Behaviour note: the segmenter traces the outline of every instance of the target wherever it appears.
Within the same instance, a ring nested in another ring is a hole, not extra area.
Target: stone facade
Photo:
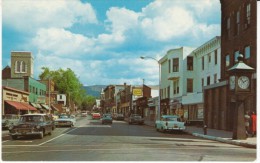
[[[19,78],[25,76],[33,77],[33,70],[34,60],[31,52],[16,51],[12,51],[11,54],[11,78]]]

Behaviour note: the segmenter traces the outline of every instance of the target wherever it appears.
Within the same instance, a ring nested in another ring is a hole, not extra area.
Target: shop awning
[[[59,111],[59,109],[53,105],[51,105],[52,109],[55,109],[53,110]]]
[[[37,110],[37,109],[33,107],[26,103],[24,103],[13,101],[8,101],[6,100],[5,102],[14,107],[18,110]]]
[[[51,108],[47,105],[41,104],[42,107],[47,110],[51,110]]]

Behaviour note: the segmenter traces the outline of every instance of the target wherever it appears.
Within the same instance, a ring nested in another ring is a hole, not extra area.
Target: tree
[[[55,85],[55,90],[62,94],[66,94],[69,100],[69,105],[73,104],[71,103],[76,103],[77,106],[81,105],[84,100],[85,100],[86,94],[85,89],[84,91],[83,86],[80,82],[78,78],[74,72],[69,68],[68,68],[65,70],[61,69],[61,68],[57,70],[50,70],[50,69],[46,67],[42,67],[43,72],[39,75],[39,78],[42,80],[48,80],[50,79],[54,81]]]

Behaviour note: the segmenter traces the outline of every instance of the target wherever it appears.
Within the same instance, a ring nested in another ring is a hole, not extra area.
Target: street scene
[[[2,161],[120,161],[229,161],[255,162],[258,158],[257,141],[258,137],[257,130],[257,9],[259,3],[255,0],[141,0],[108,0],[49,0],[0,0],[2,11],[2,62],[1,103],[2,131],[1,156]]]
[[[2,143],[2,157],[3,161],[74,161],[192,161],[254,161],[256,158],[256,152],[255,148],[244,147],[196,137],[186,133],[167,133],[157,132],[154,127],[147,125],[130,125],[125,121],[114,120],[112,126],[111,124],[103,125],[100,120],[93,120],[89,114],[87,117],[77,117],[77,121],[75,127],[70,128],[66,127],[60,127],[55,129],[52,133],[52,135],[45,136],[43,140],[36,137],[28,137],[20,138],[17,140],[10,140],[10,137],[3,138]]]

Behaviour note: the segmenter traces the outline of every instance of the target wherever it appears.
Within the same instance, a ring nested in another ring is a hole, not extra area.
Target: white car
[[[185,126],[183,121],[182,123],[180,119],[177,115],[165,115],[161,116],[160,120],[156,120],[155,127],[157,131],[164,131],[162,132],[171,131],[181,131],[185,130]]]
[[[71,126],[69,127],[75,126],[76,122],[75,116],[71,115],[60,115],[58,119],[54,120],[56,121],[54,122],[56,127],[61,126]]]

